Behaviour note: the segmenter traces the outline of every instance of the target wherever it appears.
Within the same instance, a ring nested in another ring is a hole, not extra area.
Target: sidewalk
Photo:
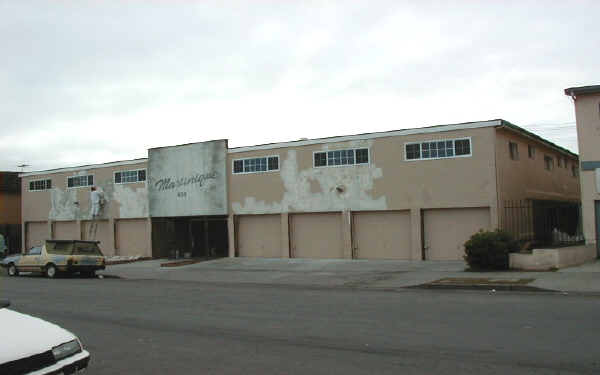
[[[600,261],[582,266],[564,269],[554,272],[465,272],[465,263],[461,261],[398,261],[350,260],[270,259],[246,258],[224,258],[178,267],[159,267],[166,260],[152,260],[126,264],[108,266],[106,270],[97,273],[106,276],[114,276],[126,279],[141,279],[225,283],[238,283],[293,286],[342,287],[368,289],[395,289],[426,284],[442,279],[488,279],[507,285],[520,285],[518,279],[534,279],[526,286],[562,292],[600,293]]]

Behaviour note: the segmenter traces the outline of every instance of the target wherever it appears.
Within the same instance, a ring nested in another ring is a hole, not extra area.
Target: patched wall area
[[[229,161],[273,155],[279,156],[280,170],[252,173],[230,173],[230,201],[232,214],[245,214],[293,212],[368,211],[456,207],[486,207],[495,206],[496,201],[494,153],[494,128],[477,129],[353,140],[341,142],[306,145],[295,147],[237,152],[233,149],[229,155]],[[470,152],[464,156],[421,160],[406,160],[405,144],[468,138],[470,142]],[[348,165],[315,166],[314,154],[337,150],[353,150],[368,149],[368,162]]]
[[[146,161],[134,164],[92,168],[24,177],[22,186],[23,204],[23,222],[46,220],[59,221],[86,220],[91,218],[91,205],[90,200],[91,186],[87,183],[93,180],[93,185],[101,192],[104,202],[100,215],[102,219],[115,218],[139,218],[148,217],[148,191],[145,179]],[[115,173],[132,173],[144,179],[141,182],[137,179],[115,183]],[[30,181],[47,181],[50,180],[50,189],[30,190]],[[85,186],[69,186],[69,179],[75,177],[87,180],[92,175],[92,180],[86,182]]]
[[[386,196],[376,196],[373,191],[374,181],[383,177],[382,169],[373,162],[360,164],[313,168],[313,152],[333,150],[362,148],[371,149],[373,140],[347,142],[340,144],[327,144],[303,147],[296,149],[280,149],[265,153],[279,155],[280,171],[273,172],[232,175],[230,188],[232,213],[239,214],[273,213],[298,211],[309,212],[352,210],[387,210]],[[258,156],[260,152],[252,153],[230,154],[230,163],[237,159]]]
[[[227,215],[227,180],[226,176],[227,146],[227,140],[214,141],[184,145],[151,149],[149,151],[149,161],[148,198],[151,217],[166,217],[212,215]]]

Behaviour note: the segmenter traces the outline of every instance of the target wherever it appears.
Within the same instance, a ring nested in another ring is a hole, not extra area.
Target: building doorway
[[[217,216],[207,216],[203,217],[152,218],[152,254],[154,258],[213,258],[226,257],[228,254],[228,238],[227,217]]]

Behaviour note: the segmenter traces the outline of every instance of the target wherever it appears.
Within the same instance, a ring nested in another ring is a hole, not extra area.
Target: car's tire
[[[58,272],[58,271],[55,265],[50,263],[44,268],[44,275],[48,278],[55,278]]]
[[[17,268],[14,263],[10,263],[8,266],[8,271],[7,271],[9,276],[18,276],[19,274],[19,272]]]
[[[90,270],[92,271],[83,271],[81,272],[81,276],[85,278],[94,278],[96,277],[95,270]]]

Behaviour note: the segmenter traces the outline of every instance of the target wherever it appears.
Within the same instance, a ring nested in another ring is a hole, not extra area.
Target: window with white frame
[[[114,183],[118,184],[133,183],[141,182],[146,181],[146,169],[141,169],[137,170],[131,170],[115,172],[114,175]]]
[[[279,156],[275,155],[276,156],[270,156],[254,158],[236,159],[233,162],[233,174],[250,173],[257,173],[262,172],[275,171],[279,170]]]
[[[52,188],[52,184],[50,179],[47,179],[43,180],[34,180],[29,182],[29,190],[32,191],[38,191],[47,190]]]
[[[68,177],[67,182],[67,187],[70,188],[84,187],[89,186],[93,186],[94,184],[94,176],[92,175],[85,175],[81,176],[76,176]]]
[[[313,163],[314,167],[336,166],[368,164],[369,162],[369,148],[359,148],[357,149],[352,149],[336,150],[317,152],[313,153]]]
[[[471,142],[469,138],[460,138],[462,139],[439,140],[405,144],[405,156],[406,160],[415,160],[432,159],[447,158],[471,156]]]

